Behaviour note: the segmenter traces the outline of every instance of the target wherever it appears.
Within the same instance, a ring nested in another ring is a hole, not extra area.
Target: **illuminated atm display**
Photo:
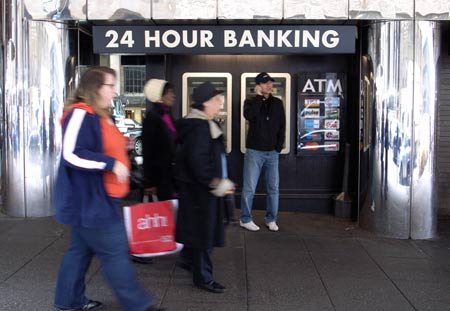
[[[297,155],[304,155],[329,154],[334,154],[341,149],[343,112],[345,105],[345,96],[346,78],[345,74],[333,73],[299,73],[299,82],[297,118]]]
[[[189,112],[192,99],[191,97],[194,88],[205,82],[209,82],[213,84],[216,89],[222,91],[225,98],[224,103],[215,119],[220,124],[225,137],[226,153],[231,153],[231,119],[232,107],[231,103],[232,87],[232,77],[230,73],[193,72],[187,72],[183,74],[183,86],[182,93],[183,91],[182,106],[182,117],[186,116]]]
[[[287,73],[268,73],[274,79],[272,95],[282,100],[286,116],[286,127],[284,148],[282,149],[281,154],[287,154],[290,150],[290,105],[291,83],[291,76]],[[246,152],[246,140],[248,128],[248,124],[243,115],[244,102],[246,98],[250,98],[256,95],[254,90],[255,86],[255,82],[254,79],[259,72],[254,73],[243,73],[241,76],[241,109],[240,113],[241,117],[241,144],[240,146],[242,154]]]

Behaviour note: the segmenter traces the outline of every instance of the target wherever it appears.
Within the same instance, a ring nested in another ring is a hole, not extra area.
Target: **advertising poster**
[[[339,73],[299,73],[299,85],[297,105],[297,122],[298,126],[297,137],[297,155],[331,155],[340,151],[342,132],[341,126],[343,121],[343,114],[345,106],[346,92],[346,75]]]

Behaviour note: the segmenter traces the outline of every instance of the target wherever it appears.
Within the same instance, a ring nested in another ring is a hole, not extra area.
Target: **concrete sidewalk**
[[[279,218],[280,231],[276,233],[270,232],[263,226],[259,232],[253,233],[236,226],[229,227],[227,234],[227,247],[214,250],[213,259],[216,279],[229,288],[225,294],[212,294],[193,287],[190,274],[175,266],[176,255],[157,259],[150,265],[135,264],[141,281],[167,310],[263,311],[366,310],[450,310],[450,226],[444,222],[441,237],[433,241],[418,241],[385,239],[357,228],[354,223],[327,215],[281,212]],[[58,224],[51,218],[29,219],[25,220],[0,217],[0,310],[52,310],[53,292],[60,261],[67,246],[69,237],[67,228]],[[121,310],[103,279],[98,262],[94,262],[88,275],[88,297],[106,303],[106,310]],[[257,224],[263,224],[263,211],[255,211]]]

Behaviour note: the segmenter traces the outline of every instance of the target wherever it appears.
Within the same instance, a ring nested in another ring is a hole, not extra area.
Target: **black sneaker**
[[[213,293],[224,293],[226,288],[226,287],[215,281],[211,281],[207,283],[199,283],[195,284],[195,286]]]
[[[103,303],[102,303],[98,301],[88,300],[88,301],[82,308],[72,309],[56,309],[59,311],[70,311],[87,310],[96,310],[100,309],[104,306]]]

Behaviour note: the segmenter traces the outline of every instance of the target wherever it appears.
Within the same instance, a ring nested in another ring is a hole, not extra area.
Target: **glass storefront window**
[[[121,73],[123,83],[122,90],[124,95],[133,96],[137,95],[142,97],[143,92],[143,88],[146,81],[146,65],[123,65],[122,68],[122,75]]]

